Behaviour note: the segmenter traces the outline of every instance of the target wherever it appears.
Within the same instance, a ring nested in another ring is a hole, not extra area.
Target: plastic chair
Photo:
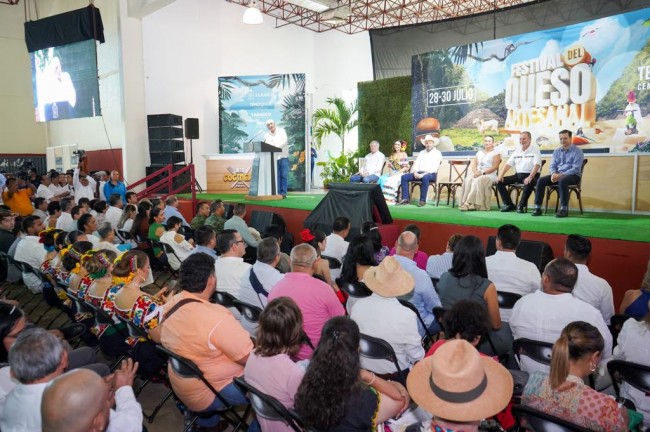
[[[225,407],[208,412],[204,412],[200,413],[201,416],[205,415],[209,416],[218,415],[222,417],[230,424],[234,427],[234,431],[243,430],[247,430],[249,425],[245,421],[249,414],[251,408],[250,404],[246,405],[243,415],[238,414],[234,406],[229,403],[212,385],[205,377],[197,365],[192,361],[183,357],[160,345],[156,345],[156,349],[158,350],[169,358],[169,363],[174,373],[183,378],[191,378],[200,380],[215,396]],[[197,413],[192,413],[193,417],[183,432],[189,432],[200,415]]]
[[[455,207],[456,190],[462,185],[464,179],[467,174],[471,161],[469,160],[449,160],[448,162],[450,166],[449,179],[447,182],[443,182],[437,181],[436,200],[436,206],[439,206],[441,192],[446,189],[448,193],[447,198],[447,205],[449,205],[450,197],[452,200],[452,208]]]
[[[497,296],[499,308],[506,309],[512,309],[517,301],[522,297],[521,295],[514,293],[499,291],[497,291]]]
[[[216,291],[215,292],[212,297],[212,300],[216,303],[227,308],[233,308],[238,309],[235,303],[237,301],[235,297],[228,293]]]
[[[336,258],[327,256],[325,255],[321,255],[321,258],[327,260],[329,263],[330,270],[335,269],[339,269],[343,266],[342,265],[341,261]]]
[[[526,356],[539,363],[550,366],[552,350],[553,344],[524,338],[514,340],[513,345],[513,351],[518,360],[520,361],[522,355]]]
[[[620,332],[625,322],[632,317],[624,314],[614,314],[610,319],[609,329],[612,336],[614,342],[614,346],[618,345],[617,344],[617,339]]]
[[[518,431],[545,432],[588,432],[591,430],[565,420],[545,413],[523,405],[516,405],[512,407],[512,413],[516,420],[518,427]]]
[[[340,278],[336,278],[336,282],[340,289],[347,293],[350,297],[361,298],[369,297],[373,293],[366,286],[363,282],[349,283],[351,282],[343,282]]]
[[[584,170],[585,166],[588,162],[588,158],[584,158],[581,170],[581,176],[580,176],[577,184],[568,186],[568,195],[569,201],[573,191],[577,198],[579,203],[580,213],[583,214],[583,207],[581,199],[581,182],[584,174]],[[545,209],[544,213],[546,214],[548,210],[548,203],[552,194],[555,193],[558,195],[556,202],[556,213],[557,213],[559,206],[559,189],[558,185],[551,185],[546,188],[545,203]]]
[[[640,391],[650,395],[650,366],[643,365],[622,360],[612,360],[607,363],[607,368],[612,378],[612,382],[617,396],[621,395],[618,380],[615,378],[619,377],[623,381]]]
[[[234,299],[233,302],[233,306],[239,311],[243,318],[252,323],[258,323],[262,312],[262,308]]]
[[[237,377],[232,380],[240,389],[245,394],[247,394],[254,411],[259,418],[274,421],[280,421],[284,423],[296,432],[302,432],[303,428],[302,424],[296,413],[283,406],[279,401],[268,394],[264,393],[245,381],[244,377]]]
[[[366,358],[391,361],[395,366],[397,373],[400,378],[400,382],[405,383],[405,376],[398,363],[396,355],[393,348],[389,343],[382,339],[363,334],[360,334],[360,355]]]

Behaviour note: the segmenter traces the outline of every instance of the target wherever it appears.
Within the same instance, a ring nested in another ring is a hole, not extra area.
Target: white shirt
[[[497,251],[494,255],[486,257],[486,263],[488,274],[488,278],[495,284],[497,291],[513,293],[523,296],[534,292],[540,289],[541,285],[541,276],[536,266],[532,263],[516,256],[515,252],[507,251]],[[512,309],[500,309],[501,319],[504,322],[509,322]]]
[[[194,248],[191,244],[175,231],[169,230],[163,233],[160,238],[160,242],[170,245],[176,255],[172,254],[167,255],[171,269],[177,270],[180,268],[181,264],[190,254]],[[176,235],[182,238],[182,242],[177,242]]]
[[[606,280],[591,273],[586,265],[582,264],[576,264],[578,271],[578,278],[572,293],[574,296],[588,303],[600,311],[606,323],[610,323],[611,317],[615,314],[612,288]]]
[[[40,383],[38,384],[20,384],[9,393],[5,402],[4,409],[4,415],[0,420],[0,429],[4,432],[41,432],[41,416],[40,409],[43,393],[48,383]]]
[[[124,225],[120,228],[116,228],[119,229],[121,231],[125,231],[130,232],[131,229],[133,224],[133,219],[127,219],[124,223]]]
[[[88,186],[83,186],[80,181],[79,176],[79,168],[75,168],[73,176],[74,193],[74,197],[75,203],[78,203],[79,199],[85,197],[89,199],[89,200],[93,200],[96,187],[96,181],[90,176],[85,176],[88,181]]]
[[[123,213],[123,210],[117,207],[109,206],[105,214],[104,219],[105,222],[109,222],[111,226],[114,230],[118,229],[118,225]]]
[[[105,249],[110,250],[114,252],[119,255],[122,253],[113,243],[108,242],[104,241],[100,241],[94,248],[99,249],[97,250]]]
[[[628,319],[624,324],[618,338],[618,344],[614,351],[614,357],[623,360],[647,366],[650,366],[650,330],[645,322],[640,322],[633,319]],[[650,397],[624,382],[621,387],[621,396],[625,397],[633,401],[638,411],[644,415],[644,423],[645,427],[650,427]]]
[[[531,173],[535,165],[542,166],[540,149],[536,145],[530,144],[528,148],[524,151],[519,145],[511,155],[507,162],[507,165],[515,168],[515,172],[520,173]]]
[[[69,189],[67,185],[63,186],[53,183],[51,183],[48,187],[55,197],[66,192],[69,192]]]
[[[93,234],[86,234],[87,237],[89,242],[91,242],[93,250],[94,249],[98,249],[100,243],[100,239],[97,235]]]
[[[243,258],[235,257],[222,256],[217,260],[215,261],[215,265],[217,280],[217,285],[216,290],[222,292],[228,293],[232,295],[236,298],[240,298],[241,285],[240,284],[243,276],[248,273],[249,269],[253,266],[244,262]]]
[[[143,417],[142,408],[136,399],[131,386],[123,386],[115,391],[116,410],[110,409],[109,424],[106,432],[138,432],[142,431],[142,427]]]
[[[612,338],[611,333],[599,311],[592,306],[576,298],[571,293],[553,295],[545,293],[541,289],[523,297],[515,304],[509,323],[514,339],[525,338],[544,342],[555,343],[566,325],[575,321],[584,321],[597,327],[603,337],[605,344],[601,361],[602,365],[612,354]],[[549,367],[536,362],[525,356],[521,356],[520,368],[530,373],[537,371],[549,373]]]
[[[32,215],[38,216],[41,220],[41,221],[45,221],[48,216],[47,212],[45,212],[39,209],[34,209]]]
[[[243,302],[263,308],[267,305],[267,298],[261,294],[259,294],[254,290],[250,281],[250,271],[254,271],[256,276],[267,293],[270,293],[273,286],[285,276],[276,269],[268,264],[257,261],[248,272],[244,272],[240,284],[240,291],[238,299]]]
[[[53,192],[51,191],[49,187],[45,186],[44,184],[40,184],[37,190],[36,195],[37,198],[43,198],[48,202],[55,196]]]
[[[335,258],[342,262],[345,255],[347,253],[349,242],[345,241],[343,237],[335,233],[331,233],[331,234],[327,236],[327,242],[326,249],[322,252],[322,256],[323,255]]]
[[[276,126],[276,130],[275,133],[267,132],[263,141],[281,149],[281,152],[276,156],[276,160],[284,158],[288,158],[288,138],[285,130],[282,128]]]
[[[495,157],[500,156],[500,154],[495,148],[493,150],[487,153],[483,150],[479,150],[476,155],[477,163],[477,168],[479,172],[487,171],[485,170],[492,168],[494,161]],[[496,171],[486,175],[496,180],[497,176],[497,171]],[[472,175],[471,170],[468,170],[468,176]]]
[[[385,298],[373,293],[371,296],[356,301],[350,317],[358,324],[361,333],[383,339],[391,345],[395,351],[399,366],[403,370],[409,368],[417,361],[421,360],[425,354],[418,331],[417,318],[413,311],[401,305],[396,298]],[[381,374],[396,372],[394,364],[390,361],[370,359],[361,356],[361,366],[366,369]]]
[[[385,155],[379,151],[374,153],[370,153],[365,156],[365,164],[362,171],[369,173],[366,175],[372,175],[381,176],[383,167],[385,160]]]
[[[107,182],[105,181],[100,181],[99,184],[99,199],[105,201],[109,202],[108,201],[107,197],[105,195],[104,191],[104,187]]]
[[[4,407],[7,397],[12,390],[20,384],[16,379],[11,376],[10,366],[6,366],[1,368],[0,369],[0,419],[4,417]]]
[[[59,229],[70,232],[78,229],[77,221],[73,219],[71,214],[66,212],[62,212],[56,222],[56,229]]]
[[[446,252],[440,255],[431,255],[427,261],[426,270],[430,277],[433,278],[440,279],[441,275],[446,272],[451,268],[452,264],[453,256],[453,252]]]
[[[36,269],[38,269],[44,260],[46,252],[42,244],[39,243],[40,238],[37,236],[30,236],[24,235],[17,245],[14,258],[18,261],[25,262],[29,264]],[[42,291],[42,282],[39,277],[38,277],[32,273],[23,273],[23,280],[25,284],[34,294]]]
[[[412,167],[411,172],[415,173],[420,172],[433,173],[437,173],[437,172],[442,161],[442,155],[440,151],[433,147],[431,151],[424,150],[420,151]]]

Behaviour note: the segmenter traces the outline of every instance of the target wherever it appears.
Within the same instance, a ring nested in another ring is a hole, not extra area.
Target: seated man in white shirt
[[[567,237],[563,256],[575,264],[578,269],[578,278],[573,293],[574,297],[582,300],[591,305],[600,311],[606,323],[609,324],[612,316],[615,314],[612,289],[610,285],[606,280],[591,273],[587,265],[591,255],[592,246],[591,242],[588,238],[578,235],[572,234]]]
[[[142,408],[135,398],[132,386],[138,367],[130,358],[122,362],[122,366],[111,375],[112,379],[107,382],[94,372],[86,369],[79,369],[68,372],[52,380],[46,387],[43,393],[41,406],[42,426],[44,432],[83,432],[97,430],[111,432],[139,432],[143,430],[142,423],[143,419]],[[115,410],[111,409],[113,398],[116,406]]]
[[[356,183],[360,182],[367,183],[372,183],[377,181],[381,175],[385,160],[385,155],[379,151],[380,142],[373,140],[369,145],[371,152],[365,156],[365,163],[363,167],[360,167],[360,171],[350,177],[350,182]]]
[[[48,215],[47,212],[47,208],[48,204],[47,200],[43,198],[35,198],[34,201],[33,206],[34,204],[34,210],[32,214],[38,216],[42,221],[46,221],[45,220]]]
[[[429,186],[431,182],[435,183],[437,178],[437,172],[442,161],[442,153],[436,148],[440,142],[438,138],[435,138],[430,135],[426,135],[424,139],[425,150],[420,151],[409,173],[402,175],[401,180],[401,187],[402,199],[398,203],[402,205],[410,203],[409,190],[409,182],[416,180],[421,181],[420,190],[420,198],[418,203],[418,207],[423,207],[426,203],[426,199]]]
[[[486,257],[486,265],[488,273],[488,279],[494,283],[498,292],[505,292],[518,294],[522,296],[532,293],[540,289],[540,274],[538,268],[532,263],[516,256],[515,252],[520,243],[521,237],[521,232],[519,228],[511,224],[507,224],[499,227],[496,238],[496,246],[497,252],[493,255]],[[508,322],[511,314],[511,309],[506,309],[500,308],[501,318],[502,322]]]
[[[36,198],[44,198],[48,202],[52,200],[58,200],[59,198],[55,196],[55,195],[49,187],[51,184],[51,180],[48,174],[41,175],[41,180],[40,184],[37,189],[36,194]]]
[[[9,393],[4,404],[3,415],[0,419],[0,427],[3,432],[41,432],[41,416],[40,409],[43,392],[48,382],[62,374],[68,365],[68,355],[62,344],[55,335],[43,329],[35,328],[22,331],[9,351],[9,361],[12,375],[20,384]]]
[[[123,212],[123,203],[120,194],[112,194],[109,198],[109,206],[104,216],[104,221],[110,223],[113,229],[118,229],[119,222],[122,216]]]
[[[456,244],[462,239],[462,235],[458,234],[453,234],[449,239],[447,243],[445,252],[442,254],[429,256],[426,267],[426,271],[431,278],[440,279],[441,275],[449,270],[452,266],[453,254]]]
[[[14,260],[30,264],[33,268],[38,269],[44,260],[46,253],[45,249],[40,242],[39,234],[44,228],[43,223],[38,216],[29,216],[24,218],[22,223],[23,235],[17,245],[15,251]],[[33,273],[27,273],[23,272],[23,280],[28,289],[34,294],[42,292],[43,285],[41,279]]]
[[[246,249],[246,244],[239,232],[232,229],[226,229],[217,236],[217,249],[220,253],[220,257],[215,263],[217,282],[216,291],[228,293],[236,298],[240,298],[241,284],[242,277],[250,272],[251,265],[243,261]]]
[[[285,276],[277,270],[276,266],[280,260],[280,249],[278,241],[275,238],[269,237],[264,239],[258,244],[257,253],[257,259],[249,271],[244,273],[240,286],[240,295],[238,299],[243,302],[259,307],[264,308],[267,303],[267,298],[274,285]]]
[[[402,268],[395,258],[389,256],[384,259],[379,266],[372,267],[365,272],[363,279],[367,287],[374,293],[370,296],[359,300],[355,303],[350,316],[358,325],[361,333],[374,337],[382,339],[390,344],[395,352],[401,370],[406,371],[410,369],[413,364],[423,358],[425,353],[422,345],[415,313],[409,309],[401,305],[396,297],[408,294],[414,289],[414,278]],[[361,356],[361,364],[363,368],[392,379],[396,379],[398,375],[393,362],[366,358]]]
[[[72,231],[77,230],[77,222],[73,218],[71,212],[72,207],[74,206],[74,202],[72,198],[66,198],[61,200],[60,205],[60,210],[61,212],[57,220],[56,224],[56,228],[68,232]]]
[[[169,245],[173,250],[175,254],[166,254],[170,265],[173,270],[178,270],[180,267],[182,262],[190,255],[194,248],[192,242],[187,241],[184,236],[177,234],[182,225],[182,221],[177,216],[171,216],[167,221],[167,230],[160,236],[160,242]]]
[[[346,217],[336,217],[333,223],[331,234],[327,236],[326,249],[320,254],[330,257],[335,258],[342,262],[343,258],[347,252],[349,243],[345,239],[348,235],[350,230],[351,224],[350,220]]]
[[[603,337],[605,344],[601,359],[601,364],[605,364],[612,355],[612,335],[601,314],[597,309],[572,295],[578,276],[578,270],[574,264],[565,258],[557,258],[549,263],[543,272],[541,281],[542,289],[523,297],[515,304],[509,323],[514,339],[525,338],[542,342],[555,343],[565,326],[574,321],[584,321],[592,324],[598,329]],[[531,373],[537,371],[549,372],[549,366],[537,362],[522,354],[520,362],[521,369]]]

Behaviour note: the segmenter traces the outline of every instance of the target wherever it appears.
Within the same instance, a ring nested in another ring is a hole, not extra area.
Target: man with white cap
[[[478,431],[481,420],[491,417],[500,412],[507,406],[511,399],[513,391],[513,378],[506,368],[492,358],[481,357],[478,351],[466,340],[451,340],[442,345],[433,355],[416,364],[407,379],[407,388],[412,399],[422,408],[433,415],[431,422],[423,422],[419,428],[409,427],[409,430],[428,431],[455,431],[474,432]]]
[[[401,178],[402,199],[399,204],[407,204],[410,202],[409,191],[409,182],[416,180],[421,181],[420,190],[420,199],[418,205],[420,207],[425,206],[428,187],[431,182],[436,182],[437,172],[442,161],[442,153],[436,148],[439,143],[439,139],[427,134],[424,139],[425,150],[420,151],[411,169],[410,173],[404,174]]]
[[[276,156],[277,172],[277,193],[286,199],[288,187],[288,173],[289,169],[288,154],[288,139],[285,129],[277,127],[273,119],[268,119],[266,122],[266,126],[268,130],[263,141],[281,149],[280,153]]]
[[[382,339],[391,345],[395,352],[400,369],[406,373],[414,363],[422,359],[424,354],[415,313],[400,303],[397,297],[409,294],[413,291],[415,282],[413,276],[404,270],[394,256],[388,256],[377,266],[369,268],[364,274],[363,281],[373,294],[356,302],[350,316],[358,325],[362,334]],[[398,375],[393,362],[385,360],[379,360],[362,357],[361,364],[363,368],[374,372],[386,379],[397,379]]]
[[[370,153],[365,156],[365,164],[362,170],[350,177],[350,182],[355,183],[361,182],[366,183],[372,183],[377,182],[382,173],[385,160],[385,155],[379,151],[380,142],[374,140],[369,143]]]

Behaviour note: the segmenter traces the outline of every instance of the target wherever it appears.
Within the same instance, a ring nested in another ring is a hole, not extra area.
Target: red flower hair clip
[[[308,243],[312,241],[315,237],[311,232],[310,229],[306,228],[301,231],[300,234],[303,241],[304,242]]]

